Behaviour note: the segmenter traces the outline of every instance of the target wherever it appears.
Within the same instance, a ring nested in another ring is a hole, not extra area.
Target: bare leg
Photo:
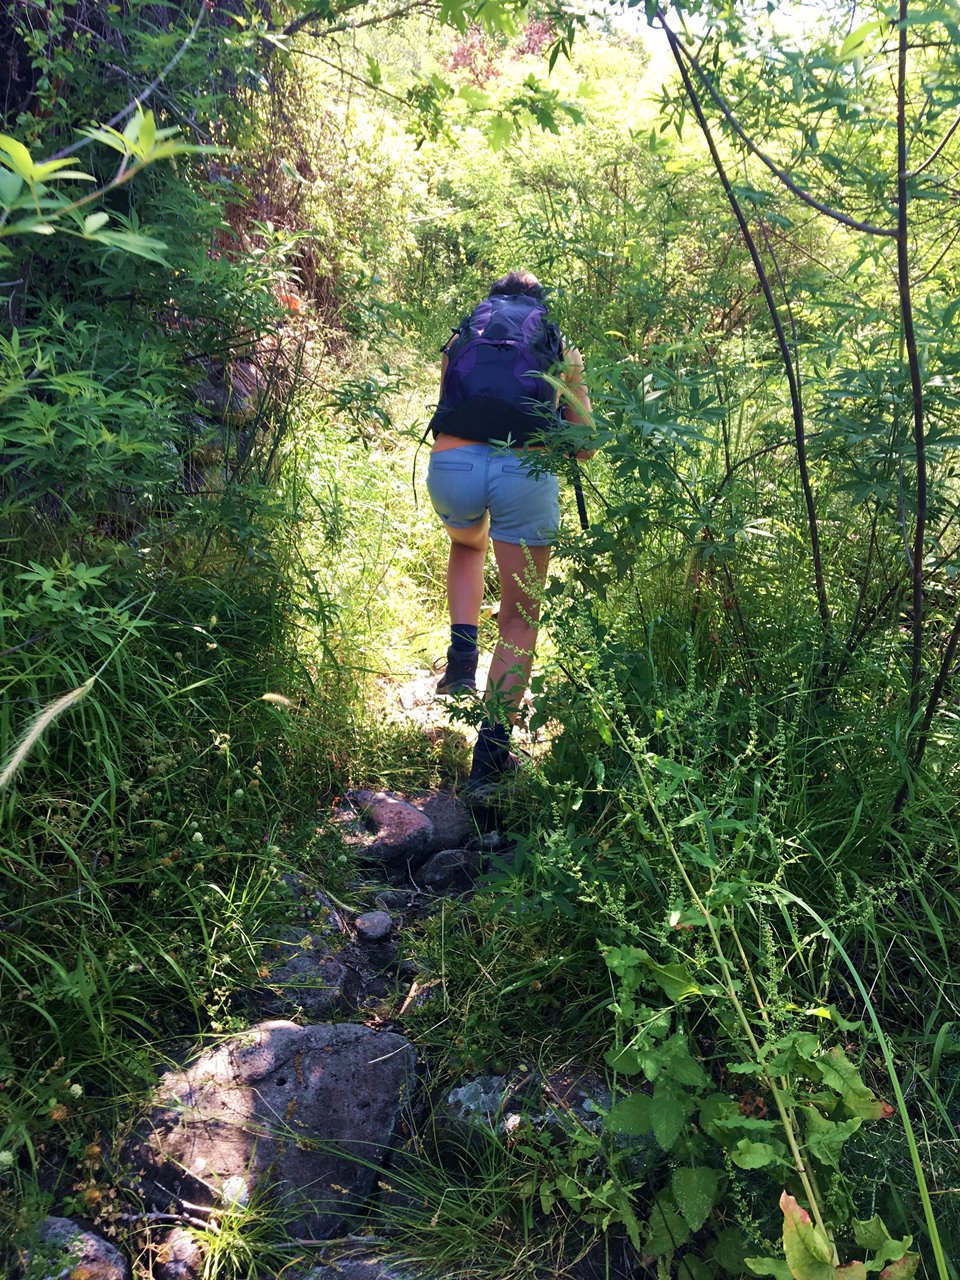
[[[447,592],[451,623],[478,625],[484,590],[484,565],[489,536],[489,514],[477,524],[466,529],[455,529],[445,526],[451,539],[447,571]]]
[[[500,577],[501,597],[499,617],[499,638],[490,667],[486,695],[488,699],[493,695],[507,708],[511,724],[514,720],[528,683],[536,643],[539,614],[538,591],[545,581],[551,551],[550,547],[526,547],[494,540],[494,549]]]

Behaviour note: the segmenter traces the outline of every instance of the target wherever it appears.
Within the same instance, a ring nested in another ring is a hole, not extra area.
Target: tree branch
[[[169,61],[152,81],[101,127],[112,128],[131,114],[149,98],[180,61],[197,35],[207,10],[205,3],[201,0],[200,8],[191,30]],[[67,157],[90,145],[94,139],[87,137],[69,145],[47,159],[54,160]]]
[[[960,126],[960,114],[958,114],[942,139],[924,163],[908,174],[908,178],[915,178],[925,171],[941,153],[953,135]]]
[[[899,38],[897,92],[897,273],[904,341],[906,347],[913,404],[913,432],[917,474],[916,513],[912,560],[912,626],[909,712],[911,723],[919,707],[923,638],[923,564],[927,507],[927,483],[922,382],[913,316],[909,263],[907,170],[906,165],[906,128],[907,14],[908,0],[899,0]]]
[[[411,0],[411,2],[382,15],[372,16],[356,22],[342,22],[325,27],[316,32],[308,32],[305,34],[323,37],[332,34],[357,30],[369,26],[387,22],[408,15],[413,12],[423,10],[434,10],[436,6],[433,0]],[[295,35],[312,22],[323,19],[326,10],[313,10],[283,28],[281,34],[288,36]],[[350,8],[361,7],[358,3],[347,7]]]
[[[881,227],[855,219],[821,202],[800,186],[781,168],[752,140],[739,123],[729,106],[714,86],[711,78],[694,55],[687,50],[668,26],[662,10],[658,9],[657,16],[662,28],[670,40],[694,69],[714,102],[732,129],[752,154],[756,156],[784,186],[805,203],[821,213],[850,228],[869,234],[884,237],[896,237],[896,227]]]
[[[741,207],[734,193],[685,63],[677,37],[664,21],[663,27],[700,128],[709,149],[713,163],[739,226],[752,261],[771,317],[788,384],[793,418],[795,446],[801,483],[806,507],[819,615],[824,632],[830,631],[831,619],[824,580],[817,515],[807,459],[802,404],[789,345],[765,268]]]

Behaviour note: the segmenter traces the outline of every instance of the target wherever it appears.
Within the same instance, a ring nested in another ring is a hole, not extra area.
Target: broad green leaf
[[[795,1280],[836,1280],[836,1269],[830,1244],[823,1232],[813,1223],[809,1215],[794,1198],[784,1191],[779,1202],[784,1215],[783,1242],[785,1259]]]
[[[893,1239],[879,1214],[875,1214],[870,1220],[853,1220],[853,1232],[856,1243],[863,1248],[873,1251],[881,1249]]]
[[[672,1252],[690,1238],[690,1229],[674,1208],[659,1198],[653,1208],[648,1223],[648,1232],[644,1245],[644,1252],[655,1257]]]
[[[686,1121],[694,1109],[695,1104],[690,1096],[675,1087],[661,1076],[655,1086],[653,1100],[653,1132],[658,1143],[664,1151],[669,1151],[676,1141]]]
[[[880,1273],[880,1280],[912,1280],[918,1268],[921,1259],[919,1254],[913,1253],[908,1253],[883,1269]]]
[[[634,1075],[643,1072],[643,1063],[637,1050],[631,1048],[609,1049],[604,1055],[604,1060],[611,1069],[625,1075]]]
[[[84,218],[84,233],[89,236],[103,227],[109,222],[109,214],[102,212],[93,213]]]
[[[887,1264],[897,1263],[907,1255],[914,1238],[909,1235],[899,1240],[891,1237],[885,1225],[879,1215],[874,1215],[869,1221],[853,1220],[853,1234],[858,1245],[872,1253],[873,1257],[869,1265],[871,1271],[879,1270]]]
[[[860,1261],[853,1261],[843,1266],[835,1268],[835,1274],[836,1280],[867,1280],[868,1271],[866,1265]]]
[[[707,1266],[700,1258],[688,1254],[677,1263],[677,1280],[715,1280],[715,1269]]]
[[[650,974],[668,997],[676,1003],[702,994],[702,989],[683,966],[675,964],[660,965],[645,953],[640,953],[639,961]]]
[[[746,1264],[755,1275],[774,1277],[774,1280],[793,1280],[793,1274],[788,1264],[784,1261],[771,1258],[748,1258],[744,1259]]]
[[[783,1156],[783,1148],[777,1144],[740,1139],[731,1151],[731,1158],[738,1167],[745,1169],[753,1169],[765,1167],[778,1163]]]
[[[0,205],[9,209],[15,204],[24,186],[24,180],[22,176],[7,169],[0,167]]]
[[[605,1118],[604,1125],[610,1131],[624,1134],[637,1135],[649,1133],[653,1125],[652,1111],[653,1101],[649,1095],[640,1090],[617,1101],[610,1109]]]
[[[492,101],[490,95],[475,87],[470,85],[463,85],[458,92],[458,96],[474,109],[489,109]]]
[[[819,1070],[824,1084],[836,1091],[850,1112],[865,1119],[877,1119],[890,1113],[890,1107],[875,1095],[862,1080],[856,1068],[839,1048],[833,1048],[815,1058],[815,1065]]]
[[[695,1168],[679,1168],[674,1171],[671,1182],[672,1191],[681,1214],[693,1232],[700,1229],[706,1221],[716,1201],[719,1178],[718,1170],[704,1167]]]
[[[495,151],[502,149],[512,138],[514,130],[514,122],[512,117],[496,112],[487,123],[486,134],[491,148]],[[608,745],[612,743],[611,737]]]
[[[863,1122],[861,1116],[856,1116],[846,1121],[834,1122],[827,1119],[814,1106],[801,1108],[806,1119],[805,1136],[806,1145],[811,1154],[822,1163],[839,1171],[839,1158],[843,1145],[850,1136],[859,1129]]]
[[[674,1082],[694,1087],[705,1087],[709,1082],[709,1078],[690,1053],[684,1035],[678,1032],[665,1041],[656,1052],[660,1062],[659,1072]]]

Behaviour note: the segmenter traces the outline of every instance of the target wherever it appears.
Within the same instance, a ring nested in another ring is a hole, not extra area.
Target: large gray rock
[[[392,793],[360,790],[348,793],[347,797],[373,832],[373,838],[365,838],[359,833],[355,834],[354,843],[357,856],[366,861],[392,866],[403,864],[418,865],[428,854],[435,838],[435,831],[432,821],[410,802]]]
[[[39,1229],[39,1247],[28,1255],[28,1274],[35,1280],[65,1280],[69,1277],[82,1275],[85,1280],[130,1280],[130,1267],[128,1261],[108,1240],[69,1218],[50,1216],[43,1221]]]
[[[439,791],[433,793],[425,799],[415,802],[415,806],[430,820],[434,828],[434,834],[431,843],[431,851],[436,852],[445,849],[465,847],[476,833],[476,825],[469,812],[460,800],[448,792]]]
[[[326,1238],[341,1231],[346,1215],[356,1213],[373,1190],[382,1160],[393,1140],[401,1108],[415,1087],[416,1056],[412,1045],[401,1036],[356,1025],[299,1026],[280,1021],[261,1024],[207,1052],[185,1070],[168,1073],[161,1081],[155,1109],[125,1155],[142,1172],[146,1198],[165,1207],[172,1197],[205,1208],[266,1199],[294,1237]]]

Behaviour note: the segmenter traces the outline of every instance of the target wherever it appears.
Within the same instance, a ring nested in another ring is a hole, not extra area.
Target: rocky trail
[[[249,994],[249,1027],[210,1047],[185,1046],[178,1056],[181,1065],[162,1074],[146,1112],[131,1119],[130,1137],[110,1157],[123,1210],[112,1219],[123,1228],[111,1240],[80,1219],[51,1216],[43,1223],[40,1246],[26,1267],[32,1280],[130,1280],[135,1275],[158,1280],[196,1280],[212,1277],[206,1249],[224,1223],[250,1209],[282,1223],[292,1260],[285,1280],[417,1280],[435,1273],[391,1253],[389,1218],[377,1206],[415,1194],[404,1163],[409,1151],[423,1152],[427,1138],[437,1165],[451,1152],[456,1163],[475,1142],[502,1139],[524,1118],[538,1130],[555,1130],[559,1140],[576,1128],[595,1132],[611,1099],[603,1080],[568,1066],[540,1073],[518,1063],[503,1076],[479,1075],[435,1087],[429,1063],[405,1033],[404,1016],[440,996],[440,979],[409,960],[403,932],[445,900],[469,895],[484,872],[510,861],[513,846],[495,828],[495,810],[471,811],[450,791],[410,796],[360,789],[345,795],[336,816],[361,874],[352,906],[333,897],[307,872],[286,878],[288,917],[263,945],[259,988]],[[422,672],[397,690],[391,714],[404,715],[430,734],[450,731],[450,722],[432,696],[436,676]],[[629,1277],[638,1273],[625,1262],[614,1270],[589,1259],[542,1275]]]

